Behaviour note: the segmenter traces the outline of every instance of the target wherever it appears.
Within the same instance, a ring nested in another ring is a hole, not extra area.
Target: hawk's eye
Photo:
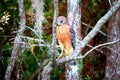
[[[62,20],[59,22],[62,23],[64,21]]]

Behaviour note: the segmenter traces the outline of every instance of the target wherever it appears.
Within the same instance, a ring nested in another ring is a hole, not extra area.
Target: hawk
[[[63,57],[64,56],[65,57],[69,55],[71,53],[72,53],[75,48],[75,33],[72,27],[70,27],[67,20],[64,16],[61,16],[57,18],[56,34],[57,39],[61,49],[61,53],[59,57],[57,58],[59,59]]]

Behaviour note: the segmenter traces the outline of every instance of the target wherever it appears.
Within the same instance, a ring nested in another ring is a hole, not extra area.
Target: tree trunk
[[[106,71],[104,80],[119,80],[120,78],[120,42],[116,42],[118,43],[112,45],[112,47],[111,45],[108,51],[107,52],[106,58],[107,56],[106,65]],[[115,40],[120,39],[120,8],[113,17],[109,20],[108,27],[108,32],[107,32],[109,37],[108,40],[108,42],[111,41]]]
[[[70,26],[74,29],[75,33],[75,38],[76,36],[75,41],[78,39],[79,40],[80,39],[81,31],[80,32],[81,28],[80,30],[81,26],[80,24],[81,22],[81,4],[80,6],[81,0],[69,0],[67,1],[68,7],[68,11],[67,9],[68,13],[67,11],[68,17],[68,22]],[[78,65],[80,64],[76,61],[72,61],[70,62],[65,64],[66,66],[66,80],[80,80],[80,76],[79,78],[80,75],[79,72],[78,68],[79,70]],[[76,50],[79,45],[76,44],[75,47]]]
[[[34,29],[37,35],[36,35],[39,39],[39,46],[41,44],[42,38],[42,32],[43,34],[42,25],[43,21],[45,21],[44,12],[43,13],[44,4],[43,0],[31,0],[32,5],[32,9],[33,9],[32,13],[35,14],[34,19],[33,23],[34,21],[35,25],[34,23]],[[38,80],[42,79],[41,78],[40,71],[38,74]],[[38,59],[36,59],[38,63],[39,68],[40,66],[40,64]],[[34,53],[33,54],[34,56]]]
[[[31,0],[33,12],[34,15],[35,13],[34,19],[35,17],[34,21],[35,19],[34,23],[35,22],[34,28],[37,34],[38,34],[37,37],[39,37],[41,40],[42,34],[42,24],[44,20],[45,22],[44,11],[43,13],[44,4],[43,0]]]
[[[14,68],[16,61],[18,58],[18,56],[22,55],[24,52],[24,48],[25,50],[24,45],[20,44],[16,44],[23,41],[22,40],[20,36],[22,35],[25,27],[26,21],[25,13],[24,8],[24,3],[23,5],[24,1],[22,0],[18,0],[19,9],[20,15],[20,29],[19,29],[14,41],[14,44],[12,52],[11,57],[6,70],[5,76],[5,80],[10,80],[12,72]]]

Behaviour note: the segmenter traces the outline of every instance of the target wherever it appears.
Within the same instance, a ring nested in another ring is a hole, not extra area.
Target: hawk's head
[[[61,16],[57,18],[57,26],[61,26],[65,24],[68,24],[67,19],[63,16]]]

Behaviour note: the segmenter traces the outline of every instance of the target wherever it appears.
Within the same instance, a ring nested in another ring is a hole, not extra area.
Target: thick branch
[[[58,0],[54,0],[54,17],[52,27],[52,41],[53,51],[54,49],[53,53],[57,52],[56,51],[56,46],[55,48],[56,44],[56,23],[58,15]]]
[[[58,0],[54,0],[54,18],[52,26],[52,51],[53,49],[52,57],[53,67],[55,67],[56,63],[56,55],[57,51],[56,46],[56,23],[58,15]]]

